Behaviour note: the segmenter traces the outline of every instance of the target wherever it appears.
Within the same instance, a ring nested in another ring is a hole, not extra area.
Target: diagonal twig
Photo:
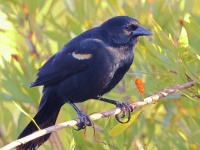
[[[77,119],[72,120],[58,124],[35,132],[27,136],[20,139],[16,140],[1,148],[0,150],[8,150],[12,148],[14,148],[20,145],[30,141],[46,134],[60,130],[64,128],[65,128],[76,125],[77,124],[81,121],[77,118]],[[194,82],[188,82],[188,83],[181,85],[172,87],[165,90],[163,90],[153,95],[146,98],[142,101],[139,101],[131,104],[134,110],[142,107],[146,105],[155,103],[161,98],[165,97],[170,94],[177,92],[180,90],[186,89],[191,87],[194,86]],[[110,116],[113,116],[120,113],[122,109],[118,108],[114,108],[105,112],[97,113],[93,114],[89,116],[91,120],[95,120],[103,118]]]

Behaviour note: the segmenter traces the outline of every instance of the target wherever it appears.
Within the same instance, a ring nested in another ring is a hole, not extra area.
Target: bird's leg
[[[120,117],[119,114],[115,115],[116,120],[121,123],[126,123],[130,121],[131,115],[132,110],[133,112],[133,108],[129,103],[125,103],[109,99],[101,97],[98,97],[97,99],[102,101],[110,103],[116,105],[116,107],[121,108],[122,114]],[[126,111],[128,112],[127,121],[123,122],[123,120],[122,122],[120,118],[124,118],[126,115]]]
[[[89,117],[82,112],[82,111],[77,108],[79,107],[75,107],[77,106],[73,103],[69,103],[76,111],[79,117],[80,121],[77,125],[79,127],[75,130],[79,130],[87,128],[85,127],[87,126],[91,126],[92,124],[92,123]]]

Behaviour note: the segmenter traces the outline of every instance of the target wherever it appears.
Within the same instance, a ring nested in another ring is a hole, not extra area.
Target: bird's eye
[[[131,27],[133,31],[137,29],[139,27],[136,25],[132,24]]]
[[[130,25],[126,25],[125,28],[127,31],[130,27]]]
[[[128,30],[133,31],[137,29],[138,27],[138,26],[134,24],[130,24],[125,26],[125,30]]]

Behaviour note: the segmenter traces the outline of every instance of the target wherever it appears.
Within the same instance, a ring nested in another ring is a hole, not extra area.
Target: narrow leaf
[[[16,103],[15,102],[14,100],[13,102],[15,105],[20,111],[31,119],[39,130],[42,130],[40,128],[33,118],[28,114]]]
[[[144,99],[144,85],[141,79],[140,78],[136,78],[135,83],[137,87],[138,90],[142,96],[142,99]]]
[[[130,121],[127,123],[123,124],[119,123],[121,124],[118,124],[111,129],[109,133],[110,136],[117,136],[123,133],[135,120],[142,111],[144,108],[145,107],[142,108],[138,111],[132,114],[131,117]],[[127,118],[122,121],[124,122],[128,119]]]

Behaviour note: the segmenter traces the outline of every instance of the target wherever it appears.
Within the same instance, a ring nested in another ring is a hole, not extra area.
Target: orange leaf
[[[12,58],[17,61],[19,61],[18,55],[16,54],[11,54],[11,58]]]
[[[33,31],[30,31],[29,34],[29,38],[32,42],[33,36]]]
[[[143,100],[144,98],[144,85],[141,79],[140,78],[136,78],[135,83],[137,87],[137,88],[142,96]]]
[[[28,15],[29,11],[28,13],[28,7],[26,3],[23,3],[23,10],[25,15]]]

